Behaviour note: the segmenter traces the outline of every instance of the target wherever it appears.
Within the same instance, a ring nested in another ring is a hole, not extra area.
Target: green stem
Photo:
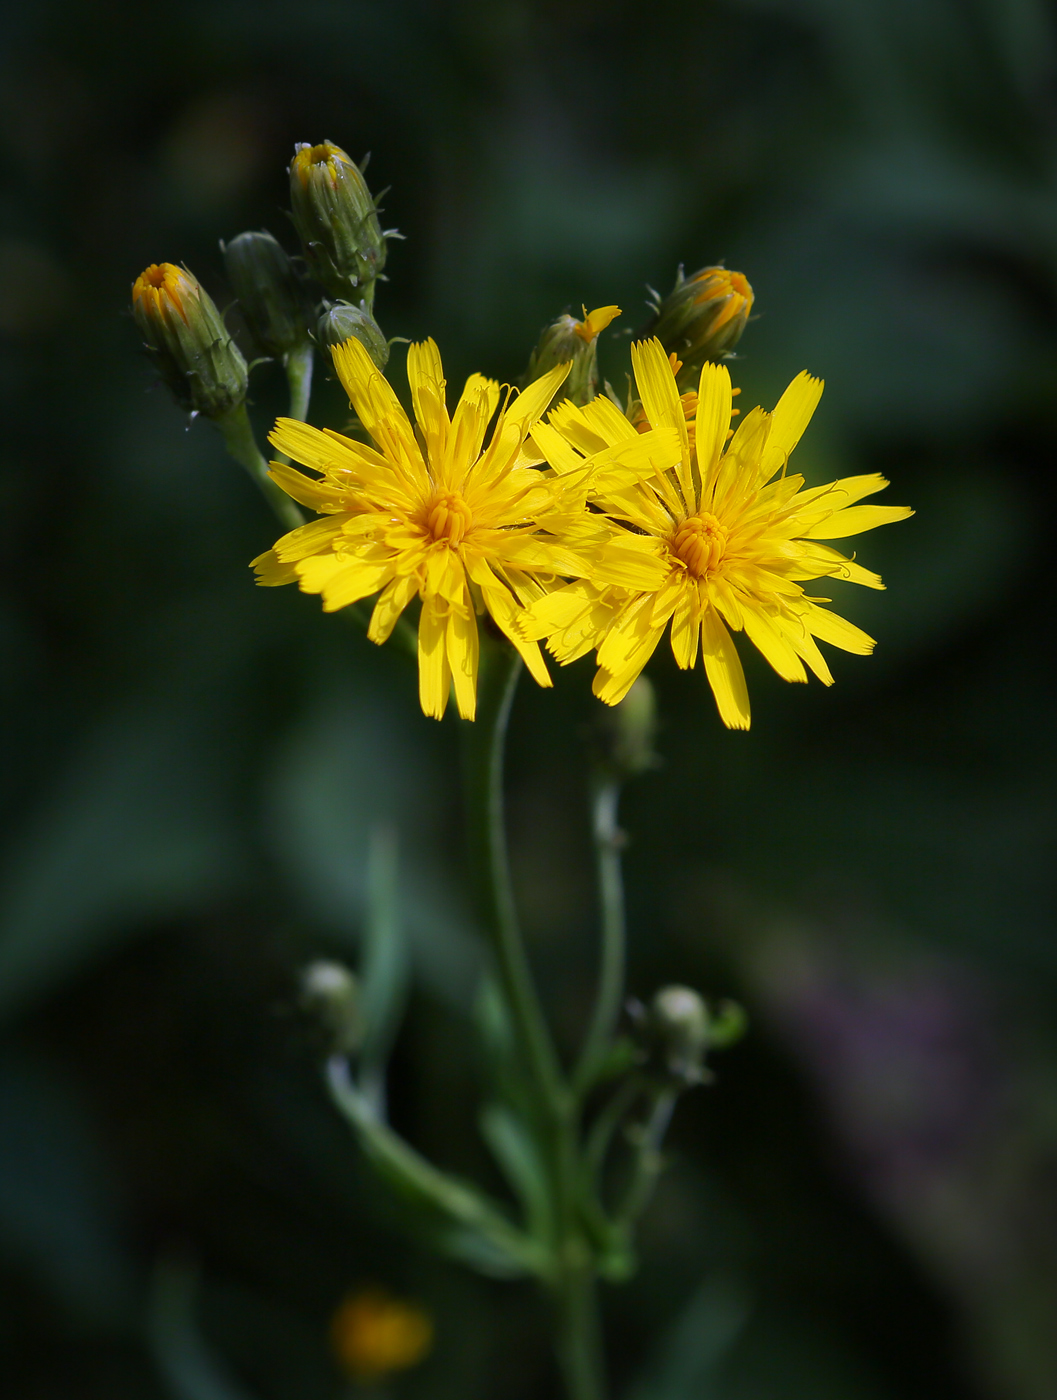
[[[268,466],[257,445],[245,406],[241,404],[224,416],[214,420],[221,431],[229,455],[242,465],[257,484],[280,522],[287,531],[304,524],[304,517],[296,504],[268,475]]]
[[[609,1050],[619,1017],[624,991],[626,953],[624,897],[620,853],[623,837],[617,823],[620,783],[608,776],[599,776],[594,781],[592,799],[592,825],[597,857],[597,868],[601,910],[602,949],[599,988],[592,1019],[574,1077],[574,1086],[582,1094],[590,1087],[593,1076]]]
[[[543,1108],[553,1120],[566,1117],[568,1098],[558,1060],[537,996],[519,928],[510,877],[504,822],[503,761],[506,735],[513,698],[522,663],[516,651],[506,642],[497,642],[484,632],[481,641],[476,721],[465,728],[465,785],[471,851],[481,895],[482,910],[496,959],[500,983]]]
[[[592,1268],[567,1272],[557,1295],[558,1317],[557,1353],[569,1400],[603,1400],[606,1393],[596,1286],[594,1272]]]
[[[676,1088],[663,1088],[656,1091],[649,1116],[639,1131],[632,1175],[622,1201],[614,1216],[614,1224],[628,1229],[643,1211],[648,1203],[663,1166],[661,1146],[669,1125],[678,1094]]]
[[[309,340],[287,353],[285,361],[285,369],[290,395],[290,404],[289,417],[299,421],[307,421],[311,390],[314,361],[314,347]]]
[[[579,1211],[581,1180],[578,1143],[579,1121],[577,1102],[567,1086],[538,999],[519,929],[509,870],[503,811],[503,756],[511,706],[522,663],[514,649],[486,634],[482,634],[476,722],[466,730],[465,775],[471,843],[481,887],[485,917],[496,959],[500,981],[539,1110],[536,1127],[548,1159],[554,1233],[550,1246],[556,1266],[552,1294],[558,1317],[557,1353],[570,1400],[603,1400],[605,1389],[596,1298],[596,1266]]]

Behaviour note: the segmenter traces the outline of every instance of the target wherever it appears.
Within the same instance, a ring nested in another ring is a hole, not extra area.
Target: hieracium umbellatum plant
[[[677,279],[668,296],[653,295],[648,333],[632,343],[625,397],[600,376],[599,351],[619,307],[562,313],[546,324],[517,388],[476,372],[451,392],[438,346],[430,339],[407,348],[408,403],[386,378],[392,345],[374,311],[389,240],[361,167],[331,142],[298,145],[289,169],[292,222],[302,246],[292,255],[269,233],[241,233],[224,244],[225,271],[256,357],[248,364],[216,305],[187,270],[169,263],[147,267],[133,286],[133,312],[158,374],[184,409],[218,424],[230,453],[256,478],[284,528],[253,560],[259,582],[319,596],[324,612],[347,611],[379,646],[396,636],[416,659],[421,710],[439,721],[452,701],[462,723],[469,837],[490,961],[479,1017],[494,1080],[480,1123],[511,1191],[507,1201],[440,1171],[395,1132],[386,1118],[385,1071],[406,999],[393,839],[373,843],[363,961],[355,971],[321,960],[305,970],[297,994],[325,1048],[327,1085],[376,1170],[391,1182],[423,1241],[492,1276],[533,1278],[552,1300],[557,1356],[572,1400],[598,1400],[605,1394],[604,1355],[595,1302],[598,1280],[622,1280],[635,1267],[635,1227],[663,1164],[662,1142],[679,1095],[709,1080],[708,1057],[741,1034],[742,1014],[679,985],[627,1003],[619,793],[655,768],[656,699],[644,669],[665,637],[680,668],[702,667],[723,725],[747,731],[751,710],[740,650],[750,643],[784,681],[833,680],[820,643],[864,655],[875,643],[818,593],[848,582],[879,590],[880,578],[835,543],[911,514],[907,507],[861,504],[888,484],[874,473],[810,485],[792,459],[823,393],[821,379],[798,373],[772,410],[737,411],[731,366],[755,300],[746,276],[717,265]],[[546,652],[561,665],[593,654],[598,715],[587,753],[602,930],[597,997],[572,1064],[560,1057],[525,954],[509,877],[503,815],[503,751],[514,688],[524,669],[543,688],[552,685]],[[261,357],[280,363],[290,384],[290,411],[267,434],[277,456],[267,463],[245,411],[250,374]],[[356,417],[334,429],[307,421],[315,357],[333,367]],[[354,1314],[376,1357],[378,1307]]]

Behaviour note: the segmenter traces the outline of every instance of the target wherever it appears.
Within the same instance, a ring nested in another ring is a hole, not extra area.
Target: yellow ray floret
[[[498,384],[479,375],[470,376],[453,414],[448,412],[441,358],[432,340],[409,347],[408,368],[415,424],[359,342],[351,339],[333,350],[336,371],[375,446],[291,420],[279,419],[269,441],[312,474],[275,462],[270,475],[293,498],[319,513],[320,518],[285,535],[254,563],[262,585],[297,582],[303,591],[321,595],[324,609],[330,612],[377,594],[367,636],[384,643],[412,599],[421,598],[418,637],[420,700],[426,715],[442,717],[452,688],[462,717],[475,717],[479,615],[488,612],[542,686],[551,684],[537,641],[525,638],[521,620],[528,605],[565,580],[591,576],[614,531],[585,507],[589,473],[604,464],[617,480],[632,479],[653,446],[653,434],[638,453],[599,453],[562,473],[527,465],[523,445],[570,369],[560,364],[516,397],[504,396]],[[617,540],[614,569],[622,558]]]
[[[873,639],[804,592],[802,582],[833,577],[881,589],[881,579],[827,544],[913,514],[908,508],[856,504],[888,484],[880,475],[857,476],[805,491],[802,476],[788,474],[788,461],[819,401],[823,383],[803,372],[794,379],[771,414],[758,407],[746,416],[728,445],[733,393],[726,366],[706,363],[702,372],[692,433],[688,431],[672,365],[656,339],[632,346],[637,390],[654,431],[637,477],[602,469],[591,478],[591,501],[625,537],[620,578],[602,568],[537,600],[523,624],[525,636],[544,640],[562,664],[597,649],[596,695],[611,705],[623,698],[668,629],[678,666],[694,667],[699,650],[722,719],[729,728],[749,728],[750,710],[744,674],[730,631],[743,632],[784,680],[807,681],[805,666],[828,685],[833,679],[815,638],[860,655],[872,651]],[[582,408],[563,403],[534,434],[537,443],[566,474],[575,472],[577,458],[630,431],[607,401],[598,398]],[[550,437],[567,444],[562,455]]]

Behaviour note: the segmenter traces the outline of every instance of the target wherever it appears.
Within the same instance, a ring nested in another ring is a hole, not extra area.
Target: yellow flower
[[[429,1316],[421,1308],[394,1298],[382,1289],[372,1288],[363,1290],[344,1299],[335,1312],[331,1322],[331,1343],[338,1361],[347,1372],[359,1381],[374,1381],[391,1372],[406,1369],[419,1363],[429,1353],[433,1338],[433,1325]]]
[[[534,605],[524,625],[526,635],[543,639],[563,664],[597,647],[599,667],[593,692],[610,705],[624,697],[670,624],[672,650],[680,667],[694,666],[699,646],[723,722],[731,728],[749,728],[750,708],[742,667],[729,630],[742,631],[784,680],[807,681],[805,665],[828,686],[833,680],[815,638],[859,654],[869,654],[875,643],[862,630],[820,605],[831,600],[807,596],[800,582],[826,577],[883,588],[880,578],[821,541],[844,538],[912,514],[908,508],[855,504],[888,484],[879,474],[862,475],[804,491],[804,477],[787,473],[788,460],[821,397],[822,382],[802,372],[790,385],[771,414],[758,407],[746,416],[725,451],[731,415],[731,381],[726,366],[707,364],[702,369],[692,443],[671,364],[658,340],[632,346],[636,383],[650,424],[667,426],[679,436],[680,450],[666,457],[659,434],[647,469],[632,486],[601,472],[591,486],[595,503],[641,550],[638,566],[628,564],[618,586],[600,587],[601,574],[557,590]],[[636,430],[606,399],[598,398],[582,409],[564,402],[533,435],[558,470],[572,470],[580,455],[592,454]]]
[[[445,404],[445,383],[439,351],[431,340],[410,347],[407,364],[417,426],[413,426],[393,391],[358,340],[350,340],[332,350],[337,373],[376,448],[296,421],[280,418],[270,438],[277,449],[321,475],[317,478],[273,462],[270,476],[294,499],[322,514],[322,518],[292,531],[255,562],[261,584],[273,585],[297,581],[304,592],[322,594],[324,610],[333,611],[378,593],[367,635],[379,645],[389,637],[401,613],[417,595],[422,601],[418,630],[420,700],[425,714],[441,718],[453,683],[460,716],[474,718],[479,647],[476,616],[486,610],[520,653],[533,676],[544,687],[551,684],[537,641],[526,640],[519,622],[524,609],[562,578],[586,577],[592,568],[579,550],[609,528],[585,510],[587,472],[575,469],[558,476],[533,467],[525,442],[569,370],[561,364],[503,403],[500,385],[477,374],[470,377],[451,418]]]

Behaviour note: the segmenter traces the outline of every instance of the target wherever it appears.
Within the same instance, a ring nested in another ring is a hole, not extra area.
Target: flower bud
[[[389,357],[389,345],[364,301],[358,306],[345,302],[337,302],[329,305],[317,323],[316,338],[322,346],[333,348],[351,339],[356,339],[365,347],[378,370],[384,369]]]
[[[374,284],[386,261],[386,236],[379,224],[376,205],[359,168],[343,150],[327,141],[319,145],[296,144],[294,159],[289,169],[293,219],[312,273],[332,296],[373,300]]]
[[[215,304],[187,270],[168,263],[148,266],[132,286],[132,312],[161,376],[183,408],[210,418],[221,418],[245,400],[248,380],[247,363],[232,339]]]
[[[623,700],[614,706],[600,707],[595,719],[595,731],[598,759],[602,766],[620,782],[640,775],[657,766],[660,761],[653,748],[657,725],[655,691],[649,679],[643,674],[638,677]]]
[[[695,990],[684,986],[674,985],[663,988],[655,994],[648,1008],[635,1001],[627,1004],[642,1048],[645,1068],[666,1081],[673,1081],[685,1088],[705,1081],[709,1076],[703,1062],[711,1041],[712,1024],[706,1002]]]
[[[280,360],[308,340],[310,301],[303,283],[285,250],[270,233],[253,231],[242,233],[222,247],[228,281],[234,291],[247,326],[255,341],[266,354]]]
[[[303,1011],[319,1025],[327,1041],[329,1053],[348,1055],[357,1050],[363,1039],[363,1027],[357,979],[343,964],[328,960],[317,960],[306,966],[300,974],[299,1003]]]
[[[621,313],[618,306],[599,307],[589,314],[583,306],[584,317],[582,321],[565,313],[544,330],[531,356],[524,380],[527,386],[560,364],[572,361],[569,375],[555,397],[555,403],[567,398],[582,406],[595,396],[598,384],[597,341],[599,334]]]
[[[754,302],[752,288],[743,274],[729,271],[721,266],[707,267],[686,278],[680,265],[675,286],[666,298],[655,294],[652,306],[656,315],[644,334],[658,337],[667,353],[674,352],[682,362],[679,388],[696,387],[692,382],[706,361],[717,362],[730,354],[741,337]]]

